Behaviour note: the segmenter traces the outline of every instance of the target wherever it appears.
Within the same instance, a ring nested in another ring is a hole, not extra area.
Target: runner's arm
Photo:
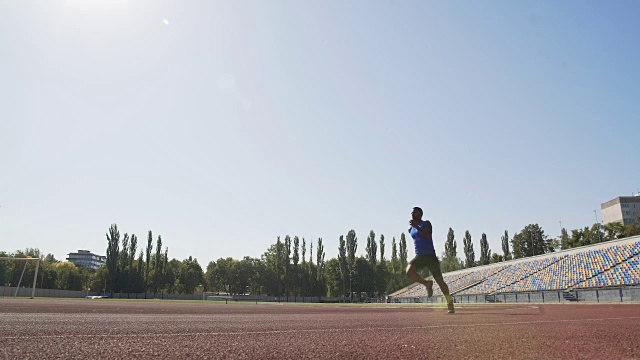
[[[433,241],[432,238],[432,224],[429,222],[431,221],[426,220],[425,223],[424,227],[419,227],[418,225],[417,229],[422,236],[429,240]]]

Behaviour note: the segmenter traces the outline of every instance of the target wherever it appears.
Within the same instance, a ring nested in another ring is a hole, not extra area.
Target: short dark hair
[[[419,207],[415,207],[412,209],[419,211],[421,213],[423,213],[423,210]]]

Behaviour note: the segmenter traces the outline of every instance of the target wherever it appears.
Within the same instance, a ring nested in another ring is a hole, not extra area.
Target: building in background
[[[605,203],[601,204],[604,225],[615,222],[620,222],[625,225],[632,224],[639,224],[640,212],[640,192],[634,196],[624,196],[618,197]]]
[[[106,256],[94,254],[87,250],[78,250],[78,253],[69,253],[67,259],[70,262],[74,263],[77,267],[88,268],[96,270],[106,262]]]

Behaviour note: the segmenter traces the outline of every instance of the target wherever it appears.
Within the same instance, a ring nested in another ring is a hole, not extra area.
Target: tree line
[[[480,257],[476,260],[471,234],[466,230],[463,239],[463,259],[458,258],[457,245],[453,228],[449,228],[441,263],[443,272],[451,271],[521,258],[546,254],[554,252],[633,236],[640,235],[640,224],[623,224],[619,222],[615,222],[604,225],[596,223],[589,227],[574,229],[569,233],[566,228],[562,228],[560,237],[550,238],[538,224],[530,224],[510,237],[506,229],[501,237],[501,252],[492,253],[489,247],[486,234],[482,233],[480,241]]]
[[[325,259],[325,245],[322,238],[313,241],[297,236],[279,237],[258,259],[247,256],[240,260],[229,257],[208,262],[204,270],[197,260],[191,256],[183,260],[169,259],[168,247],[163,247],[162,236],[154,237],[152,231],[148,231],[146,246],[139,249],[137,236],[125,233],[122,237],[116,224],[112,224],[107,231],[106,263],[96,271],[77,267],[70,263],[56,260],[52,254],[42,256],[37,248],[13,253],[0,252],[0,256],[19,257],[39,257],[43,259],[38,276],[38,287],[47,289],[84,290],[109,293],[144,293],[153,296],[163,293],[190,293],[208,291],[232,294],[249,294],[281,297],[290,296],[323,296],[355,298],[383,296],[410,284],[404,273],[407,262],[407,241],[404,233],[400,234],[399,241],[393,236],[389,258],[385,235],[370,231],[367,236],[364,255],[357,256],[358,238],[354,229],[339,237],[337,258]],[[640,226],[614,223],[603,226],[599,224],[569,231],[563,228],[559,237],[550,238],[538,224],[530,224],[510,237],[507,229],[501,237],[501,251],[492,253],[486,234],[481,233],[478,259],[470,231],[465,231],[463,238],[462,258],[458,257],[456,236],[453,229],[449,228],[441,260],[442,272],[451,271],[548,253],[640,234]],[[22,286],[31,287],[36,264],[28,261],[27,265],[0,260],[0,285],[16,285],[24,268]],[[429,276],[425,269],[422,276]]]

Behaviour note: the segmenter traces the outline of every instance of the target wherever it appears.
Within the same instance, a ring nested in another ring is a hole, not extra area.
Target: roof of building
[[[640,196],[636,195],[634,196],[622,196],[601,204],[601,209],[604,209],[617,204],[626,203],[640,203]]]

